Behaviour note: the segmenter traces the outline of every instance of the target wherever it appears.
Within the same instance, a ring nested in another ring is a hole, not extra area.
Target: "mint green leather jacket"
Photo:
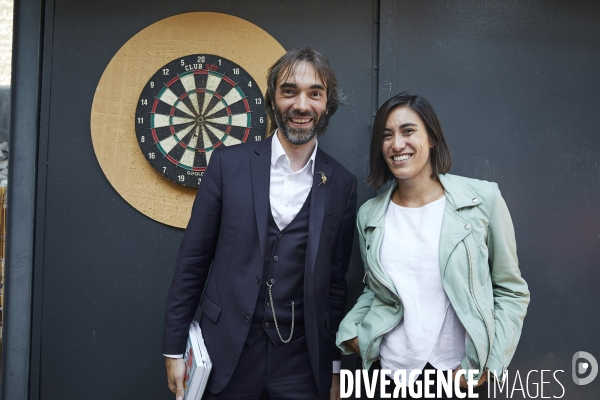
[[[461,364],[464,369],[478,369],[480,374],[489,369],[500,380],[516,349],[530,297],[528,287],[519,270],[513,224],[506,204],[500,193],[497,184],[443,173],[439,179],[444,188],[447,201],[442,224],[439,247],[439,264],[444,289],[458,317],[467,331],[466,355]],[[358,212],[357,223],[361,253],[365,268],[365,289],[356,304],[340,323],[336,343],[345,355],[353,351],[342,342],[357,336],[364,368],[368,369],[379,356],[379,346],[384,334],[390,331],[401,321],[403,314],[403,304],[391,280],[384,271],[379,260],[379,253],[384,231],[385,213],[392,194],[396,187],[396,182],[388,191],[366,202]]]

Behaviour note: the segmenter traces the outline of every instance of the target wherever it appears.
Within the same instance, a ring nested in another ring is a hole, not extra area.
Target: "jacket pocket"
[[[222,309],[218,304],[211,299],[205,294],[201,302],[202,314],[212,321],[212,322],[217,323],[219,319]]]
[[[335,225],[339,223],[341,218],[342,213],[336,213],[338,214],[334,214],[324,217],[322,227],[326,227]]]

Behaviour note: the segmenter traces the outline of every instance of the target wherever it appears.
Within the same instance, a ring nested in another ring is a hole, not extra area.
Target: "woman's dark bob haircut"
[[[318,76],[325,86],[327,98],[326,111],[328,112],[322,116],[324,120],[323,130],[327,126],[329,118],[335,113],[339,106],[341,101],[337,86],[337,79],[334,71],[330,64],[324,55],[319,52],[308,47],[301,49],[297,49],[289,51],[284,55],[269,69],[267,77],[267,89],[265,102],[265,106],[269,122],[268,131],[268,135],[272,134],[277,127],[275,121],[275,111],[276,107],[275,96],[277,87],[277,83],[281,80],[285,81],[293,72],[296,65],[300,62],[306,62],[312,64]]]
[[[427,132],[434,145],[430,150],[430,161],[432,168],[432,178],[438,177],[437,175],[449,172],[451,165],[451,157],[442,129],[441,125],[435,112],[430,103],[422,97],[417,95],[413,95],[407,92],[403,92],[394,96],[385,102],[378,110],[374,121],[370,149],[370,172],[368,177],[366,183],[377,189],[381,188],[385,183],[395,178],[388,166],[382,154],[383,134],[388,117],[392,111],[399,107],[408,107],[417,113],[426,127]]]

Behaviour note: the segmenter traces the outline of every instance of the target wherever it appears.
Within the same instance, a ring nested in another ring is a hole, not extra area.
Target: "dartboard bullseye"
[[[267,126],[262,94],[254,79],[240,66],[223,57],[206,54],[195,54],[176,59],[165,65],[153,75],[144,87],[137,104],[135,126],[138,143],[145,157],[158,173],[179,184],[198,188],[213,151],[220,146],[228,146],[262,139]]]

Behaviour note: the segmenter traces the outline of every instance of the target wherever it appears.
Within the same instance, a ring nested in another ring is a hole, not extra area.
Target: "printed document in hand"
[[[186,367],[184,379],[184,400],[200,400],[205,390],[209,374],[212,368],[212,363],[207,351],[203,338],[200,327],[197,321],[193,321],[190,325],[188,340],[184,356],[185,366]]]

